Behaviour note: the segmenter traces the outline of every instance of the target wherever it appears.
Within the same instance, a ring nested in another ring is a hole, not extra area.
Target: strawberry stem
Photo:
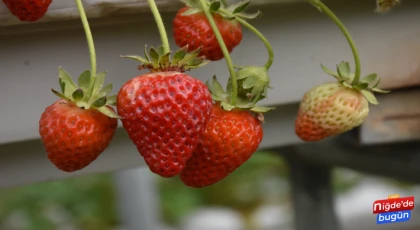
[[[235,17],[236,20],[251,31],[252,32],[261,40],[266,47],[269,55],[268,60],[265,65],[265,67],[267,70],[272,66],[274,59],[274,53],[272,47],[270,43],[262,33],[257,29],[245,20],[232,14],[229,12],[221,8],[220,7],[219,11],[227,15]]]
[[[344,25],[332,11],[324,4],[319,0],[309,0],[309,2],[332,19],[340,29],[346,38],[349,44],[353,54],[355,63],[355,76],[352,83],[354,85],[358,83],[360,79],[361,71],[361,67],[360,60],[356,46],[350,34]]]
[[[226,61],[229,71],[231,80],[232,88],[232,94],[230,100],[231,105],[235,106],[236,104],[237,94],[238,88],[236,79],[236,75],[233,63],[230,55],[222,36],[214,20],[207,4],[206,5],[206,0],[199,0],[199,1],[207,19],[213,31],[220,46]]]
[[[164,24],[158,9],[156,4],[154,0],[148,0],[149,5],[156,22],[160,35],[161,38],[164,51],[164,53],[166,53],[170,52],[170,48],[168,38]]]
[[[82,0],[76,0],[76,3],[80,16],[83,26],[86,36],[89,49],[90,56],[91,70],[92,79],[94,80],[94,78],[96,75],[97,70],[96,55],[95,48],[91,31],[87,18],[82,2]]]

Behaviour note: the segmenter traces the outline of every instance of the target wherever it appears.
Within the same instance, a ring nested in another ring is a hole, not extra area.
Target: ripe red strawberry
[[[115,104],[115,96],[106,96],[112,89],[112,85],[108,85],[101,89],[104,81],[105,73],[98,74],[94,83],[90,71],[86,71],[81,74],[79,78],[80,87],[74,83],[69,75],[64,70],[60,68],[60,84],[62,93],[53,90],[54,93],[63,99],[58,100],[45,109],[39,121],[39,132],[49,159],[57,168],[63,171],[70,172],[82,169],[95,160],[108,146],[117,128],[118,116],[115,112],[109,105]]]
[[[298,137],[304,141],[310,142],[319,141],[328,137],[340,134],[359,126],[363,123],[369,112],[369,102],[373,104],[379,104],[371,91],[382,93],[388,92],[376,88],[379,81],[372,87],[368,85],[376,79],[376,74],[371,74],[365,77],[360,81],[358,80],[354,81],[355,75],[350,73],[350,67],[348,62],[341,62],[338,66],[338,74],[324,67],[324,71],[332,75],[338,80],[337,82],[322,84],[314,87],[305,93],[300,105],[297,117],[295,121],[295,131]]]
[[[36,21],[40,19],[44,16],[48,9],[52,1],[53,0],[3,0],[4,3],[13,15],[14,15],[20,20],[26,22],[32,22]]]
[[[248,160],[257,149],[263,137],[263,130],[260,121],[248,111],[235,110],[231,111],[227,111],[221,108],[219,103],[213,105],[211,115],[204,132],[197,147],[194,151],[192,158],[188,161],[187,165],[180,175],[181,180],[188,186],[199,188],[211,185],[223,179]]]
[[[96,159],[108,146],[117,128],[117,119],[111,118],[94,109],[84,109],[77,106],[73,103],[63,99],[61,99],[46,108],[39,122],[39,131],[47,153],[48,158],[60,169],[67,172],[72,172],[84,168]]]
[[[171,62],[162,58],[155,59],[163,61],[158,63],[149,62],[149,60],[137,56],[131,57],[142,62],[141,69],[147,68],[154,72],[138,76],[130,80],[122,86],[118,94],[117,105],[118,114],[123,117],[122,122],[124,127],[152,172],[164,177],[172,177],[178,174],[184,167],[198,143],[199,138],[209,117],[212,102],[211,95],[206,85],[199,80],[182,73],[187,68],[193,68],[195,64],[201,64],[203,59],[195,58],[199,50],[192,54],[186,54],[186,49],[182,49],[173,56],[189,58],[179,60],[180,66],[176,60]],[[150,52],[158,54],[159,49],[152,48]],[[160,53],[161,57],[168,55]]]
[[[202,48],[200,56],[205,56],[207,60],[216,61],[222,59],[224,56],[211,27],[204,13],[202,12],[198,12],[186,15],[183,15],[190,7],[183,7],[177,14],[173,22],[173,36],[176,44],[181,47],[188,46],[189,51],[195,50],[199,48]],[[226,19],[220,14],[214,12],[213,17],[227,47],[229,54],[242,40],[242,30],[240,24],[235,20],[230,20]]]

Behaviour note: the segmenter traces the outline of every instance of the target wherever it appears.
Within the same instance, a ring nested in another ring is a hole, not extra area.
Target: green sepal
[[[66,96],[67,98],[71,98],[73,92],[78,88],[74,82],[71,77],[65,70],[60,67],[59,68],[59,80],[60,86],[63,90],[62,89],[62,94]]]
[[[221,102],[221,106],[224,110],[229,111],[231,111],[236,107],[226,102]]]
[[[392,91],[388,90],[384,90],[376,88],[372,88],[373,93],[374,92],[381,93],[388,93]]]
[[[157,63],[158,65],[159,59],[159,54],[154,47],[151,47],[149,51],[150,59],[151,57],[151,62],[156,65]]]
[[[219,10],[221,6],[221,5],[220,1],[215,1],[211,2],[211,3],[209,8],[211,12],[215,12]]]
[[[226,100],[228,96],[224,90],[222,86],[215,75],[214,75],[211,81],[210,80],[206,82],[206,84],[208,87],[210,92],[211,92],[213,100],[218,101],[222,101]]]
[[[339,74],[338,73],[331,70],[325,66],[321,64],[321,67],[324,72],[336,78],[337,79],[339,78]]]
[[[82,88],[81,88],[77,89],[77,90],[73,92],[72,96],[73,100],[77,102],[83,99],[84,95],[84,92]]]
[[[124,58],[126,58],[135,60],[141,62],[149,62],[149,60],[140,56],[136,55],[122,55],[119,57]]]
[[[364,82],[359,82],[359,83],[353,86],[353,88],[359,90],[363,90],[368,88],[369,84]]]
[[[115,111],[106,106],[103,107],[97,108],[96,108],[98,111],[104,114],[109,117],[119,119],[124,119],[118,115]]]
[[[85,98],[89,98],[91,93],[89,89],[91,88],[92,81],[93,79],[89,70],[87,70],[83,72],[79,75],[78,82],[78,86],[84,91],[82,92],[86,92],[84,95]]]
[[[367,90],[362,90],[360,91],[371,104],[375,104],[375,105],[379,104],[376,98],[372,92]]]
[[[262,15],[262,12],[258,10],[257,12],[253,13],[247,13],[241,12],[243,13],[238,13],[237,16],[243,19],[249,20],[253,20],[256,19]]]
[[[63,94],[53,89],[51,89],[52,92],[59,97],[63,99],[66,99],[67,101],[67,97]]]
[[[337,66],[337,71],[339,75],[342,78],[340,79],[346,80],[350,80],[350,66],[349,62],[345,62],[343,61],[338,65]]]
[[[352,73],[351,71],[349,62],[342,61],[337,67],[337,73],[331,70],[321,64],[322,70],[328,74],[336,78],[339,83],[344,87],[356,90],[362,93],[367,100],[371,103],[376,105],[378,102],[376,98],[372,92],[381,93],[389,93],[390,91],[378,89],[377,87],[380,81],[376,73],[372,73],[364,77],[357,81],[355,77],[355,73]],[[377,80],[377,81],[372,87],[371,84]]]
[[[102,88],[104,84],[105,78],[107,71],[101,72],[94,77],[89,70],[84,71],[79,75],[78,80],[78,84],[76,85],[70,76],[63,68],[59,67],[59,82],[62,93],[58,92],[53,89],[51,89],[54,94],[61,98],[73,103],[77,106],[81,108],[88,109],[94,108],[100,111],[105,111],[104,115],[112,115],[109,117],[117,118],[117,116],[110,113],[107,109],[103,109],[105,105],[114,105],[116,100],[116,95],[112,96],[108,96],[112,89],[112,83]],[[112,98],[109,103],[108,98]]]
[[[275,110],[275,107],[268,107],[260,106],[256,106],[250,109],[250,110],[257,113],[263,113],[273,110]]]
[[[181,2],[182,2],[187,6],[191,8],[201,9],[201,4],[196,0],[181,0]]]
[[[201,48],[197,49],[191,52],[188,52],[188,46],[183,47],[175,52],[172,58],[171,57],[172,52],[170,51],[165,53],[162,45],[156,49],[152,46],[149,51],[149,55],[147,55],[147,47],[145,47],[145,53],[147,58],[142,57],[135,55],[123,55],[119,57],[132,59],[140,62],[141,63],[138,69],[148,69],[152,72],[173,71],[184,72],[189,70],[199,68],[211,62],[205,59],[205,57],[200,57]]]
[[[227,10],[233,14],[241,13],[242,12],[246,9],[250,2],[249,0],[243,0],[245,1],[241,1],[231,5],[226,8],[226,10]]]
[[[105,80],[106,74],[107,76],[107,71],[103,71],[103,72],[98,73],[95,78],[95,81],[91,90],[92,94],[93,95],[89,95],[90,98],[89,103],[93,103],[99,98],[104,96],[106,95],[101,94],[101,90],[103,86]]]
[[[107,100],[106,105],[109,106],[116,106],[117,102],[117,95],[114,95],[107,97]]]
[[[179,49],[175,52],[172,60],[173,64],[178,65],[179,61],[180,61],[187,55],[188,51],[188,45]]]
[[[103,97],[102,97],[96,100],[92,105],[92,107],[97,108],[105,106],[107,102],[107,97],[105,96]]]
[[[370,84],[376,80],[377,76],[377,74],[375,73],[371,73],[373,74],[370,74],[366,76],[363,78],[362,78],[361,82],[364,82]]]
[[[197,13],[204,12],[200,9],[196,8],[189,8],[189,9],[182,13],[181,15],[184,16],[192,15]]]

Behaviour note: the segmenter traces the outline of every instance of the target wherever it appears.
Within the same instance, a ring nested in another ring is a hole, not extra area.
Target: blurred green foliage
[[[68,179],[60,181],[42,183],[16,188],[0,190],[0,228],[9,230],[12,226],[7,226],[7,222],[11,218],[11,214],[16,213],[24,214],[27,224],[16,229],[19,230],[60,230],[60,224],[70,224],[75,226],[75,229],[90,230],[105,230],[113,228],[118,222],[116,212],[115,201],[116,197],[111,179],[109,175],[93,175]]]
[[[108,174],[99,174],[68,179],[60,181],[49,182],[9,189],[0,190],[0,230],[60,230],[60,226],[69,224],[78,230],[109,230],[118,225],[118,216],[116,212],[116,197],[112,177]],[[256,152],[251,159],[226,178],[212,186],[200,189],[191,188],[184,185],[178,177],[169,179],[156,176],[159,192],[162,215],[167,223],[175,225],[186,215],[200,207],[209,206],[222,206],[235,209],[246,215],[254,210],[262,204],[280,204],[288,206],[290,201],[289,197],[288,170],[287,166],[281,157],[273,153],[267,152]],[[358,183],[363,176],[348,170],[339,169],[334,171],[333,178],[333,187],[336,193],[344,193],[348,191]],[[11,228],[9,221],[17,214],[25,217],[22,226]],[[392,183],[401,187],[409,187],[409,185],[394,181]]]
[[[267,152],[256,152],[252,158],[226,178],[215,184],[206,188],[198,189],[186,187],[179,178],[166,179],[158,177],[159,191],[161,198],[161,208],[165,221],[172,224],[176,224],[180,221],[182,217],[193,211],[201,206],[222,206],[232,208],[241,212],[245,215],[254,210],[262,204],[267,203],[274,204],[276,203],[286,205],[289,203],[288,170],[287,166],[281,157],[273,153]],[[361,178],[359,174],[352,173],[347,170],[335,170],[333,176],[333,188],[336,193],[343,193],[349,190],[358,183]]]

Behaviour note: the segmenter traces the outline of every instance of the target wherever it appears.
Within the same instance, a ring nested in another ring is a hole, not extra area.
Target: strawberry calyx
[[[262,100],[267,97],[267,92],[270,87],[271,89],[269,75],[267,70],[265,67],[255,66],[248,66],[244,67],[235,67],[239,70],[235,72],[238,86],[238,96],[254,103]],[[229,79],[228,86],[231,87],[231,79]],[[228,92],[230,90],[228,87]]]
[[[388,93],[391,91],[379,89],[378,86],[380,82],[380,77],[379,79],[376,73],[372,73],[364,77],[360,78],[360,80],[355,78],[355,73],[352,74],[349,62],[342,61],[341,63],[337,65],[337,71],[333,71],[321,64],[321,68],[322,68],[324,72],[332,76],[337,79],[338,83],[345,87],[360,91],[369,102],[376,105],[379,104],[373,92],[380,93]]]
[[[142,64],[138,66],[139,70],[147,69],[152,72],[165,72],[170,71],[183,72],[198,68],[210,63],[210,61],[206,60],[204,56],[200,57],[198,56],[201,51],[201,48],[195,50],[191,52],[188,52],[188,45],[179,49],[174,54],[171,58],[172,51],[164,52],[164,47],[160,46],[157,48],[151,47],[147,53],[147,44],[144,51],[144,57],[136,55],[122,55],[121,58],[127,58],[135,60],[141,62]]]
[[[237,17],[246,20],[250,20],[258,18],[261,14],[260,10],[254,13],[246,13],[244,12],[250,3],[250,0],[243,0],[231,5],[224,4],[224,1],[216,0],[209,0],[211,1],[206,0],[209,7],[211,13],[215,13],[219,14],[224,18],[229,20],[233,20],[237,18]],[[183,13],[184,16],[198,13],[203,11],[202,7],[198,0],[181,0],[185,5],[190,8]]]
[[[246,80],[249,79],[253,79],[252,77],[242,78],[237,80],[242,84],[238,84],[238,93],[236,102],[235,106],[230,103],[230,99],[232,92],[231,82],[228,83],[225,91],[215,75],[211,80],[207,81],[206,83],[212,95],[212,99],[217,103],[219,103],[224,110],[229,111],[236,109],[246,110],[261,114],[269,111],[275,109],[274,107],[268,107],[256,105],[257,102],[267,96],[261,97],[261,95],[264,95],[264,92],[257,92],[260,91],[265,91],[258,86],[256,88],[259,90],[255,90],[256,95],[250,101],[249,91],[253,92],[253,88],[258,80]],[[257,97],[257,100],[253,99]],[[251,83],[244,83],[249,82]]]
[[[53,93],[59,97],[64,99],[70,102],[83,109],[95,109],[107,116],[113,118],[119,119],[120,117],[110,108],[107,106],[115,106],[117,97],[116,95],[108,95],[112,90],[113,86],[111,83],[103,87],[105,78],[107,71],[102,72],[97,74],[96,76],[92,76],[91,71],[87,70],[81,73],[78,79],[78,84],[75,83],[69,73],[68,73],[61,67],[59,67],[59,81],[61,92],[51,89]]]

